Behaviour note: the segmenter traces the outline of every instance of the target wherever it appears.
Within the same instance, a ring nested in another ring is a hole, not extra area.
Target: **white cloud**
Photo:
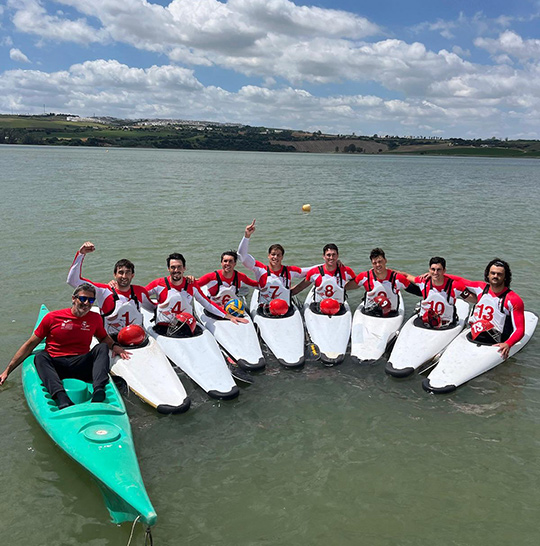
[[[25,63],[30,63],[30,61],[26,55],[23,52],[16,48],[12,48],[9,53],[10,57],[13,61]]]
[[[57,41],[63,41],[80,43],[85,44],[95,42],[105,42],[107,38],[107,33],[88,24],[84,18],[73,20],[62,18],[57,15],[52,16],[47,14],[45,9],[38,0],[8,0],[7,4],[10,9],[14,10],[13,23],[18,30],[25,33],[37,35],[42,38]]]
[[[499,35],[497,39],[485,38],[477,38],[474,43],[478,47],[486,50],[493,55],[501,53],[511,56],[521,61],[540,60],[540,39],[529,39],[525,40],[513,31],[507,30]]]

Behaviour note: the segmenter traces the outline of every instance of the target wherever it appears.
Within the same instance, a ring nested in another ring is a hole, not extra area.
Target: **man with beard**
[[[235,323],[246,323],[246,319],[232,316],[225,311],[223,307],[212,302],[199,290],[196,283],[190,283],[184,276],[186,264],[184,256],[179,253],[173,253],[167,257],[167,266],[170,276],[156,279],[147,285],[145,289],[150,296],[154,296],[157,300],[156,316],[155,320],[156,324],[154,328],[159,334],[166,334],[167,327],[177,314],[182,313],[193,314],[192,301],[194,297],[208,312],[221,318],[225,318]]]
[[[71,307],[47,313],[32,335],[17,351],[0,377],[0,385],[4,383],[11,372],[25,360],[42,340],[46,340],[45,350],[37,353],[34,360],[37,371],[43,383],[61,410],[73,404],[63,386],[62,379],[74,378],[93,383],[93,393],[92,402],[102,402],[105,398],[105,387],[109,379],[109,369],[110,365],[109,350],[123,359],[130,359],[130,353],[126,351],[108,335],[103,326],[102,320],[99,314],[89,311],[96,298],[96,291],[93,285],[84,282],[76,288],[73,294]],[[99,342],[90,351],[90,344],[94,336]]]
[[[88,241],[83,244],[78,251],[68,274],[67,283],[74,287],[83,282],[91,284],[96,290],[96,302],[100,309],[103,318],[106,331],[113,337],[117,335],[121,329],[132,324],[143,326],[143,317],[140,310],[141,306],[154,314],[155,304],[151,301],[148,293],[144,287],[132,284],[135,272],[134,264],[126,259],[119,260],[114,266],[115,288],[109,285],[91,281],[82,277],[82,266],[85,255],[95,251],[95,245]]]

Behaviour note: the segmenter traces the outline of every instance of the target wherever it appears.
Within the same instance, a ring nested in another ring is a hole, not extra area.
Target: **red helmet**
[[[282,299],[272,299],[269,304],[269,310],[271,315],[276,316],[281,316],[285,315],[288,311],[289,307],[286,301]]]
[[[336,300],[332,298],[326,298],[320,302],[319,306],[321,313],[328,315],[334,315],[338,313],[340,309],[340,303]]]
[[[485,319],[480,320],[476,321],[471,325],[471,335],[472,339],[476,339],[480,334],[484,332],[488,332],[493,329],[493,324],[489,321]]]
[[[422,317],[422,321],[431,328],[438,328],[441,326],[442,322],[441,316],[432,309],[428,309]]]
[[[381,309],[383,317],[389,314],[391,310],[391,305],[390,301],[387,296],[388,295],[382,294],[380,294],[374,298],[374,301],[377,306]]]
[[[189,313],[185,312],[180,312],[175,315],[176,319],[178,320],[181,325],[187,325],[193,335],[194,331],[195,333],[196,324],[196,320],[194,316]]]
[[[137,346],[143,343],[146,338],[146,334],[143,328],[139,325],[131,324],[123,328],[122,328],[118,334],[117,340],[120,345],[125,346]]]

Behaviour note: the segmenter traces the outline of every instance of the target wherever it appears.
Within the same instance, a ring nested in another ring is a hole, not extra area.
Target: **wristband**
[[[113,350],[115,346],[119,346],[121,345],[117,342],[115,340],[111,346],[111,350]]]

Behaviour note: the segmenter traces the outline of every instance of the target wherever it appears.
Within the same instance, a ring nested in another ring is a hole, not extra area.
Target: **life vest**
[[[215,303],[224,307],[228,302],[229,300],[234,299],[238,295],[240,287],[239,275],[237,271],[234,271],[234,275],[231,283],[228,287],[224,284],[218,271],[216,269],[215,273],[217,285],[212,291],[209,291],[209,298]],[[215,290],[215,294],[211,293]]]
[[[453,279],[448,278],[442,290],[434,289],[431,277],[426,283],[422,291],[423,299],[421,303],[421,308],[420,317],[430,309],[431,309],[441,317],[442,325],[444,326],[457,321],[457,313],[455,305],[455,298],[450,294],[452,293]]]
[[[156,323],[168,323],[172,320],[172,316],[182,312],[187,312],[192,314],[192,297],[187,290],[187,281],[185,278],[183,283],[180,287],[172,286],[167,277],[165,277],[164,282],[167,288],[167,296],[163,302],[159,302],[157,306],[155,319]]]
[[[330,275],[325,272],[323,266],[318,266],[318,270],[321,277],[321,285],[316,287],[314,291],[314,301],[321,302],[323,299],[330,298],[334,299],[340,303],[344,303],[345,298],[344,281],[344,276],[342,267],[337,267],[335,275]]]
[[[470,321],[471,324],[479,320],[486,320],[490,322],[495,330],[502,334],[508,327],[508,321],[510,318],[504,307],[506,299],[511,290],[507,289],[498,296],[489,293],[489,285],[486,285],[481,296],[475,306],[474,312]]]
[[[269,266],[266,266],[267,271],[266,282],[264,286],[259,285],[259,304],[265,304],[276,298],[283,299],[290,305],[290,278],[288,269],[286,266],[282,266],[282,271],[278,274],[270,270]]]
[[[399,307],[399,291],[396,285],[397,273],[391,270],[390,279],[381,281],[377,278],[373,268],[367,272],[367,282],[366,291],[364,295],[364,308],[369,308],[374,305],[374,299],[380,295],[385,295],[391,303],[391,311],[396,311]]]
[[[123,328],[131,324],[143,325],[143,317],[140,308],[140,303],[132,286],[130,286],[130,298],[125,300],[125,296],[120,296],[114,288],[110,288],[114,302],[114,307],[109,313],[101,313],[103,318],[106,331],[111,335],[115,335]]]

